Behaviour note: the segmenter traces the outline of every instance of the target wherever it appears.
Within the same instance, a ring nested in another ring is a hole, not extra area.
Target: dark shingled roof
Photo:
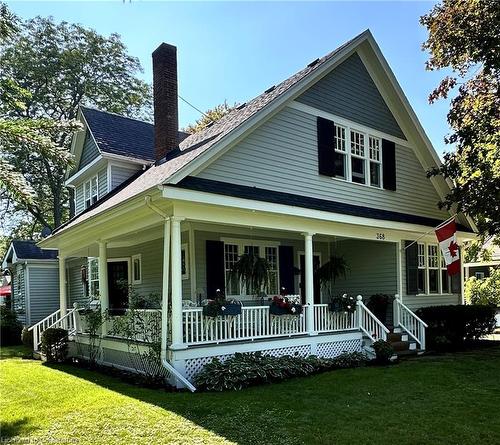
[[[40,260],[44,260],[57,259],[58,251],[54,250],[42,249],[37,246],[35,241],[29,240],[14,240],[12,242],[16,255],[18,259],[23,259],[27,260],[31,259]]]
[[[374,219],[416,224],[434,227],[442,223],[442,220],[438,219],[403,213],[345,203],[276,191],[249,186],[238,185],[224,182],[188,176],[175,185],[177,187],[192,190],[247,199],[262,201],[277,204],[281,204],[310,209]],[[457,229],[467,232],[472,232],[467,227],[457,224]]]
[[[116,114],[85,107],[80,107],[83,115],[99,147],[102,152],[137,158],[152,162],[155,160],[154,153],[154,125],[150,123],[122,116]],[[189,135],[183,132],[179,132],[179,143]]]

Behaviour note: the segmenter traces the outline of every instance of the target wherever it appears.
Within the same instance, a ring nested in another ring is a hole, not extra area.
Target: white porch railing
[[[329,309],[328,304],[314,304],[314,330],[319,333],[324,332],[328,332],[352,330],[356,330],[358,329],[356,317],[356,313],[343,313],[331,312]]]
[[[389,331],[385,326],[363,303],[361,295],[357,295],[357,309],[358,325],[360,330],[366,335],[374,342],[381,339],[383,340],[387,340],[387,335]]]
[[[202,308],[183,309],[183,330],[184,336],[183,340],[186,345],[229,342],[275,337],[283,337],[306,334],[306,311],[309,310],[308,306],[303,306],[303,312],[300,316],[292,315],[273,316],[269,313],[269,306],[256,306],[252,307],[242,307],[241,315],[211,318],[203,316]]]
[[[399,295],[396,295],[394,302],[394,326],[402,329],[419,344],[421,350],[425,350],[425,330],[428,326],[424,321],[419,318],[416,314],[403,304]]]
[[[67,309],[67,313],[62,317],[59,309],[29,328],[28,331],[33,331],[33,346],[35,351],[37,351],[41,342],[41,336],[44,331],[49,328],[62,328],[67,330],[69,335],[73,335],[76,331],[77,322],[76,317],[77,308],[75,307],[71,309]]]

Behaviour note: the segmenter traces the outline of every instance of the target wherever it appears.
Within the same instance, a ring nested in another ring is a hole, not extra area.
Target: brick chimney
[[[168,152],[178,147],[178,100],[177,77],[177,70],[176,47],[163,42],[152,54],[153,64],[153,85],[154,109],[155,159],[158,161],[165,157]]]

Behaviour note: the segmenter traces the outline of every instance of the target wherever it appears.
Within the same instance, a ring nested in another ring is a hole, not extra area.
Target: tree
[[[10,36],[3,41],[0,56],[2,95],[2,105],[0,109],[1,167],[7,174],[0,185],[0,197],[4,220],[14,222],[30,220],[37,229],[43,226],[54,228],[62,223],[68,212],[68,195],[64,186],[65,172],[71,161],[69,150],[72,134],[78,127],[75,121],[79,105],[85,105],[125,115],[148,119],[151,114],[150,86],[135,76],[142,71],[138,58],[128,55],[119,35],[115,34],[105,37],[83,26],[64,22],[56,24],[52,18],[36,18],[18,24],[19,32],[9,32]],[[22,138],[23,133],[31,136]]]
[[[238,106],[236,103],[231,106],[227,104],[227,101],[224,101],[224,103],[220,104],[213,108],[208,110],[193,124],[190,124],[182,130],[190,134],[198,132],[202,130],[210,124],[219,120],[223,117],[228,114]]]
[[[500,235],[500,9],[496,0],[445,0],[419,19],[429,32],[428,38],[422,47],[431,54],[426,66],[428,70],[448,69],[452,74],[445,77],[428,98],[431,103],[440,98],[447,98],[452,91],[457,94],[452,98],[447,119],[453,132],[445,139],[446,143],[455,145],[455,150],[445,154],[443,165],[430,171],[429,176],[441,175],[452,182],[452,189],[439,205],[449,209],[453,207],[471,216],[475,221],[482,239]]]

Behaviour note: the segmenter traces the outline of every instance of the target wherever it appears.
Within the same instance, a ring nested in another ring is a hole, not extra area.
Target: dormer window
[[[97,202],[98,198],[98,176],[96,175],[87,180],[84,184],[84,189],[85,209]]]

